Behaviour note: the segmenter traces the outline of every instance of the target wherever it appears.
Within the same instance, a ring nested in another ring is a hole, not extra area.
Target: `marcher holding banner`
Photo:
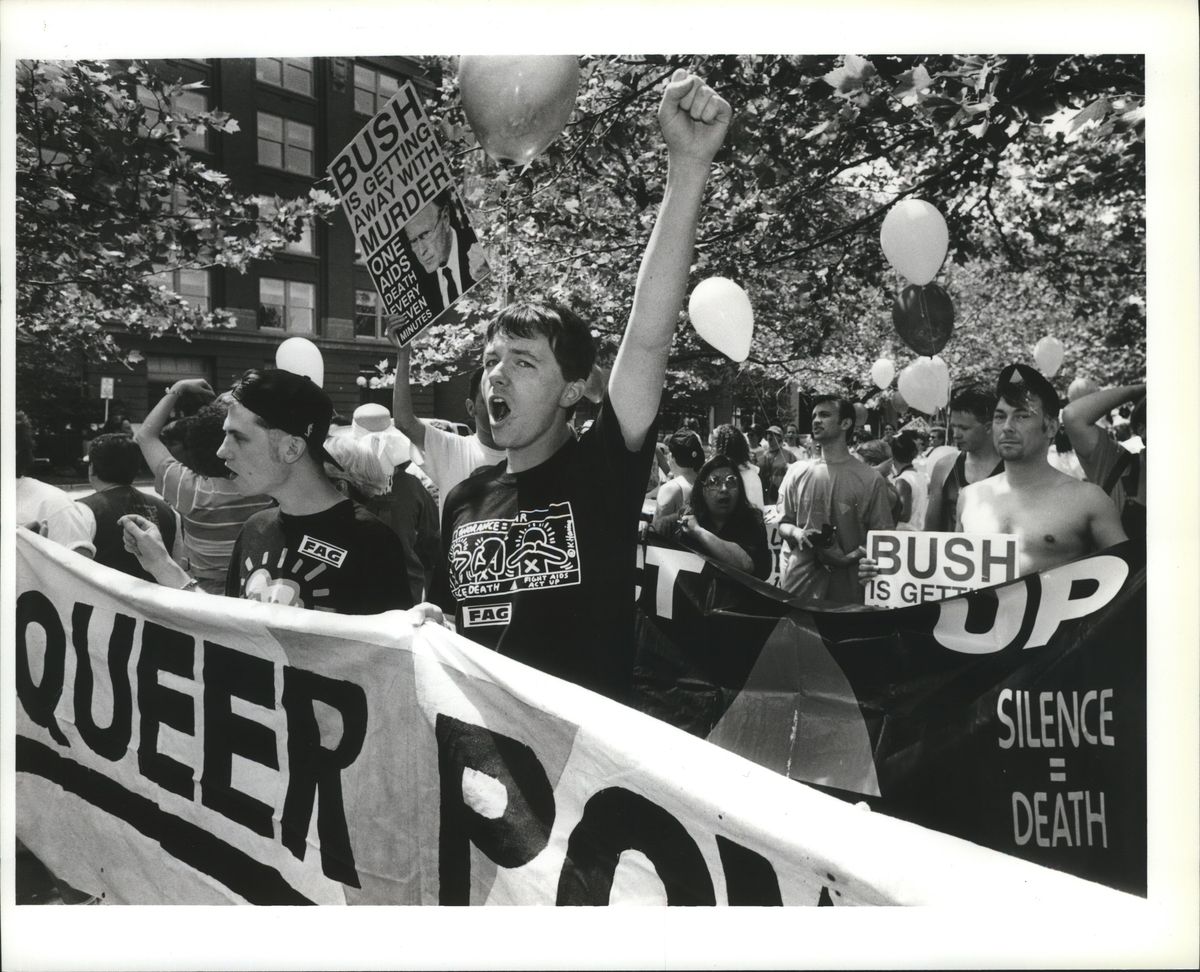
[[[334,408],[327,394],[309,378],[279,369],[249,370],[235,384],[225,426],[226,438],[217,454],[228,464],[234,484],[247,495],[268,495],[279,503],[248,518],[235,543],[224,591],[227,596],[346,614],[372,614],[411,606],[415,602],[408,585],[406,541],[358,504],[343,496],[326,475],[323,463],[339,464],[323,448]],[[197,581],[169,557],[156,528],[142,517],[124,517],[125,545],[161,585],[183,589],[195,588]]]
[[[589,326],[568,309],[537,304],[510,305],[488,326],[483,383],[494,441],[507,450],[507,465],[486,470],[461,483],[447,499],[442,526],[448,572],[435,600],[456,613],[461,632],[509,656],[617,699],[628,696],[633,660],[635,561],[640,510],[654,442],[652,431],[664,381],[669,348],[687,284],[699,212],[713,157],[722,143],[732,114],[727,102],[695,76],[678,69],[666,87],[657,117],[669,152],[665,196],[641,266],[630,319],[609,378],[608,392],[594,425],[576,440],[568,420],[583,396],[596,354]]]

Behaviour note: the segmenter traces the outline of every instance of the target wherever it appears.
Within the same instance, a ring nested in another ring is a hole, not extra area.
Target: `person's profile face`
[[[404,227],[404,234],[416,258],[426,273],[432,273],[445,264],[449,257],[451,246],[451,234],[452,230],[447,209],[431,203],[412,217]]]
[[[950,426],[953,437],[955,447],[962,451],[975,452],[981,449],[991,435],[992,431],[989,424],[981,421],[970,411],[951,411]]]

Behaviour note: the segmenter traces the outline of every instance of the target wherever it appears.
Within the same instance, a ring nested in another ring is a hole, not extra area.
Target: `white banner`
[[[899,531],[868,531],[865,556],[875,560],[878,566],[878,575],[866,585],[865,604],[878,607],[901,607],[949,598],[981,587],[998,585],[1016,578],[1019,564],[1019,539],[1016,535]]]
[[[354,618],[160,588],[108,570],[21,529],[17,545],[17,834],[59,877],[112,903],[619,904],[1011,904],[1104,905],[1130,896],[841,802],[602,697],[497,655],[435,625],[412,630],[402,612]]]

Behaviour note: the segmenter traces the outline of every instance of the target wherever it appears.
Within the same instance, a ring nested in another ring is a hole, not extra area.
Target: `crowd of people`
[[[661,433],[656,427],[669,350],[692,264],[697,220],[712,161],[730,123],[730,106],[702,80],[680,71],[668,83],[658,115],[668,155],[666,193],[639,272],[630,318],[597,417],[581,432],[571,422],[595,368],[595,343],[588,324],[567,308],[549,303],[512,303],[492,319],[466,406],[476,428],[468,437],[445,431],[416,417],[409,387],[410,352],[399,348],[392,411],[368,404],[340,423],[328,395],[308,378],[278,369],[250,370],[220,395],[200,379],[172,384],[137,431],[98,436],[88,447],[94,495],[77,503],[32,477],[32,436],[19,416],[17,521],[102,564],[168,587],[346,614],[408,609],[413,624],[444,623],[488,648],[621,701],[629,700],[634,659],[636,555],[649,471],[655,471],[652,529],[760,580],[773,573],[767,531],[776,527],[785,550],[778,583],[796,597],[842,604],[862,603],[872,565],[863,555],[868,530],[956,530],[1019,535],[1022,572],[1040,570],[1123,540],[1145,516],[1145,464],[1116,445],[1096,422],[1121,403],[1139,401],[1134,430],[1145,439],[1144,385],[1097,391],[1063,409],[1050,382],[1023,364],[1006,368],[993,388],[962,392],[949,405],[954,447],[924,430],[904,427],[882,439],[863,439],[854,403],[833,395],[815,399],[809,436],[801,438],[794,423],[749,437],[731,424],[717,427],[705,442],[694,428]],[[1090,482],[1051,467],[1048,453],[1063,427]],[[156,497],[130,486],[140,453],[153,473]]]

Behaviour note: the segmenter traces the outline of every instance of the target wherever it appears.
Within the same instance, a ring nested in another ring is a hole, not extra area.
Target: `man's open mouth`
[[[511,410],[507,403],[503,400],[495,396],[488,399],[488,408],[490,417],[493,422],[500,422],[510,414]]]

